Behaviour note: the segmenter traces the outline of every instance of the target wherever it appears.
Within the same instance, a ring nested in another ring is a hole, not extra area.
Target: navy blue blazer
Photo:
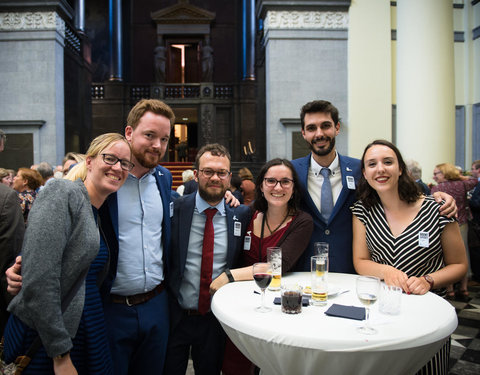
[[[101,237],[101,246],[106,247],[105,240],[107,240],[110,257],[107,273],[101,288],[102,297],[105,298],[109,296],[111,288],[116,276],[119,249],[118,240],[118,216],[117,193],[112,193],[101,207],[99,211],[99,216],[101,220],[101,226],[106,238]],[[171,227],[170,210],[171,196],[172,176],[169,170],[161,166],[157,166],[154,174],[159,192],[162,200],[163,210],[162,235],[164,273],[165,279],[167,276],[167,266],[169,262],[169,250],[171,234]]]
[[[174,213],[172,221],[172,234],[168,284],[171,296],[178,302],[179,292],[183,277],[188,250],[190,231],[195,205],[196,194],[188,194],[177,199],[174,204]],[[239,257],[243,248],[244,242],[244,238],[251,216],[251,209],[247,206],[241,205],[235,208],[230,207],[228,204],[225,204],[228,237],[227,260],[227,268],[232,268],[239,265]],[[241,222],[241,236],[235,236],[234,234],[234,221]]]
[[[313,246],[314,242],[325,242],[329,243],[329,270],[333,272],[355,273],[352,257],[352,214],[349,207],[356,201],[355,190],[347,188],[347,176],[353,176],[356,186],[361,175],[360,160],[338,154],[342,177],[342,190],[338,198],[328,222],[325,222],[308,192],[308,171],[310,166],[311,154],[308,156],[291,161],[299,177],[301,193],[301,208],[312,216],[314,224],[314,228],[309,245],[293,269],[297,271],[310,271],[310,258],[313,254]]]

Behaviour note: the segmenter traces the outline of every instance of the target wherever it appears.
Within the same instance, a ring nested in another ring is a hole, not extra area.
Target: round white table
[[[280,305],[273,305],[273,297],[280,296],[279,292],[266,291],[266,304],[273,309],[268,313],[258,313],[253,309],[261,303],[260,295],[253,292],[259,290],[254,281],[229,283],[215,293],[211,306],[213,312],[234,344],[254,363],[262,370],[262,374],[280,375],[303,374],[415,374],[440,348],[457,327],[457,318],[455,310],[447,301],[431,293],[422,296],[402,294],[401,311],[398,315],[384,315],[378,311],[378,303],[371,308],[371,324],[379,332],[374,335],[362,335],[355,329],[364,322],[328,316],[323,313],[333,303],[348,305],[361,306],[355,292],[355,282],[357,275],[329,273],[329,284],[339,290],[347,292],[329,299],[327,307],[304,306],[301,313],[297,315],[282,314]],[[310,285],[310,273],[292,273],[285,278],[300,282],[303,286]]]

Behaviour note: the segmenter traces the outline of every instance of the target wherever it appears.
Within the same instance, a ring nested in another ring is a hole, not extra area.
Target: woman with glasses
[[[243,253],[243,263],[245,267],[231,270],[232,275],[235,281],[246,280],[253,280],[252,268],[254,263],[267,261],[267,247],[282,247],[282,273],[291,270],[309,243],[313,227],[313,221],[310,215],[298,209],[300,196],[298,177],[289,160],[276,158],[266,163],[261,170],[256,180],[254,210],[254,214],[247,230],[247,237],[250,237],[249,245],[245,245]],[[253,366],[230,341],[228,341],[222,372],[227,375],[236,374],[248,374],[253,373]],[[222,273],[218,278],[213,281],[210,287],[212,294],[229,281],[226,274]]]
[[[102,225],[97,220],[97,211],[108,196],[122,186],[132,168],[130,146],[121,134],[109,133],[95,138],[88,149],[85,161],[75,165],[64,180],[54,180],[40,192],[31,211],[22,249],[22,256],[13,267],[21,268],[21,288],[18,294],[11,302],[8,309],[12,314],[5,330],[5,345],[4,354],[7,363],[15,360],[17,356],[25,354],[36,337],[40,337],[41,345],[23,374],[112,374],[112,364],[104,324],[103,311],[98,287],[108,267],[109,253],[103,246],[99,252]],[[67,307],[62,306],[62,301],[71,299]]]

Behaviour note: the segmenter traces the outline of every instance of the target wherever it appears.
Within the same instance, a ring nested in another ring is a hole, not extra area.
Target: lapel
[[[234,222],[239,220],[238,219],[235,214],[235,209],[230,207],[229,205],[225,204],[225,208],[227,223],[228,242],[227,247],[227,267],[232,267],[233,263],[234,265],[236,251],[235,250],[234,226]]]
[[[342,189],[340,194],[337,200],[332,213],[329,219],[329,224],[340,211],[348,197],[351,193],[355,191],[348,188],[347,181],[347,176],[355,177],[354,167],[346,158],[339,154],[339,161],[342,179]],[[356,185],[358,181],[354,180]]]
[[[110,217],[116,237],[117,240],[118,238],[118,215],[117,194],[116,192],[111,194],[110,195],[107,199],[107,206],[109,211]]]
[[[196,194],[190,194],[185,196],[181,203],[178,210],[175,211],[175,213],[178,217],[177,229],[175,235],[179,236],[178,237],[178,249],[173,249],[173,251],[178,251],[180,270],[182,276],[184,271],[187,256],[190,232],[189,228],[191,227],[195,205],[195,200]]]
[[[170,193],[167,189],[167,184],[163,183],[165,178],[163,173],[162,172],[159,168],[156,168],[154,174],[158,190],[159,190],[161,196],[162,202],[164,219],[166,217],[170,217],[170,205],[169,207],[170,199]],[[165,226],[161,229],[165,230]],[[163,220],[163,223],[165,223],[165,220]]]
[[[299,160],[299,167],[297,170],[297,172],[301,185],[304,186],[305,190],[303,193],[303,198],[307,206],[312,213],[318,218],[323,221],[323,219],[317,207],[313,201],[308,191],[308,173],[310,165],[311,158],[311,154],[308,154],[307,156]]]

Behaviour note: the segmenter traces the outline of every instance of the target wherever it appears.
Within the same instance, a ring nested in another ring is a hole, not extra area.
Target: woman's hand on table
[[[387,285],[391,285],[401,287],[405,293],[410,293],[410,291],[407,283],[408,279],[408,278],[407,274],[391,266],[387,266],[387,267],[383,272],[383,277],[382,277],[384,281]]]
[[[228,283],[229,283],[229,280],[225,272],[222,272],[215,280],[214,279],[210,285],[210,294],[212,295],[217,291],[223,286]]]
[[[427,293],[430,289],[430,284],[422,277],[415,277],[411,276],[407,281],[407,285],[411,294],[422,295]]]

